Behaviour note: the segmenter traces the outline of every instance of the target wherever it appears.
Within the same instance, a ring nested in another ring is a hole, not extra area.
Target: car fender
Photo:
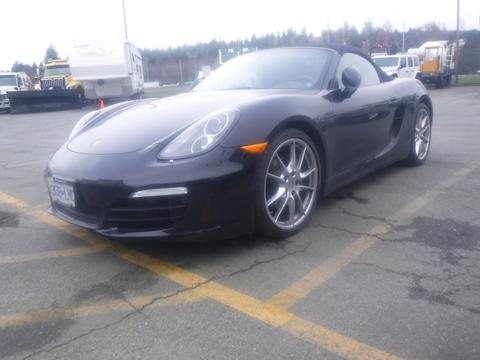
[[[321,92],[315,95],[274,96],[241,106],[240,107],[240,117],[232,130],[222,143],[223,147],[236,147],[268,141],[276,132],[296,122],[304,122],[308,126],[316,130],[319,136],[322,136],[322,129],[327,123],[326,119],[331,117],[333,109],[332,103]]]

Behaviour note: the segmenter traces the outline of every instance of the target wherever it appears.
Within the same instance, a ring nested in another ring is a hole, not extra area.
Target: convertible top
[[[326,44],[318,46],[331,49],[342,55],[345,53],[352,53],[360,56],[364,58],[372,64],[376,70],[379,76],[381,82],[385,82],[393,80],[393,78],[385,73],[367,54],[358,48],[353,46],[346,45],[332,44]]]

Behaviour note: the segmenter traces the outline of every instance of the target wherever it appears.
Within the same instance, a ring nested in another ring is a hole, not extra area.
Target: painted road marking
[[[0,329],[29,325],[41,322],[64,320],[79,317],[84,317],[115,312],[130,311],[137,311],[147,306],[156,308],[171,305],[190,303],[200,301],[206,299],[197,291],[189,291],[170,296],[167,294],[160,294],[134,297],[110,301],[105,301],[65,308],[50,308],[40,309],[25,313],[17,313],[4,315],[0,316]]]
[[[299,280],[295,282],[285,289],[273,296],[268,302],[284,308],[289,308],[327,281],[332,278],[340,271],[378,241],[378,240],[369,236],[363,236],[342,250],[337,254],[331,257],[313,270],[309,272]]]
[[[330,351],[341,355],[349,359],[367,360],[384,359],[399,359],[393,355],[371,346],[357,341],[320,325],[314,324],[298,317],[284,308],[257,299],[209,279],[153,257],[111,241],[96,234],[83,229],[72,226],[53,216],[43,211],[34,209],[24,202],[4,193],[0,192],[0,201],[11,205],[31,215],[44,222],[49,224],[94,246],[101,246],[108,252],[170,280],[189,289],[196,290],[202,295],[237,311],[274,327],[279,328],[299,338],[319,345]],[[187,289],[186,294],[192,293]]]
[[[103,251],[103,248],[99,246],[87,246],[85,247],[72,248],[63,250],[47,251],[39,252],[31,254],[26,254],[0,257],[0,265],[5,264],[17,263],[56,258],[63,257],[78,256],[82,255],[95,253]]]
[[[381,241],[375,236],[381,236],[393,230],[395,226],[385,223],[381,223],[370,230],[367,234],[362,236],[338,254],[330,258],[282,291],[271,297],[268,302],[284,308],[290,308],[324,283],[332,278],[353,261],[371,247]],[[439,194],[452,186],[460,179],[466,176],[480,166],[480,163],[473,163],[471,166],[460,169],[422,195],[418,197],[412,202],[402,208],[391,217],[399,224],[407,220],[421,209],[433,201]]]
[[[338,354],[347,359],[375,359],[394,360],[400,358],[345,336],[325,327],[297,317],[293,319],[283,328],[291,334],[311,343],[318,344],[329,351]]]

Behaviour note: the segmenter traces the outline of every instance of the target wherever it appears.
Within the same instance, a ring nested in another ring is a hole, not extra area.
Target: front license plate
[[[75,198],[73,186],[69,184],[57,181],[54,179],[49,179],[49,188],[50,194],[52,201],[66,206],[75,207]]]

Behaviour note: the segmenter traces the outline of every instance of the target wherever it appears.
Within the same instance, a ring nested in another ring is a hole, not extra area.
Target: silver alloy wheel
[[[419,160],[424,160],[428,153],[430,145],[431,137],[431,121],[430,116],[427,110],[423,108],[421,108],[417,115],[415,127],[415,152]]]
[[[272,156],[267,167],[267,173],[265,177],[264,192],[264,202],[269,216],[274,225],[281,229],[287,230],[293,229],[303,222],[312,209],[317,193],[318,180],[319,172],[316,157],[311,147],[304,140],[297,138],[290,138],[279,145]]]

